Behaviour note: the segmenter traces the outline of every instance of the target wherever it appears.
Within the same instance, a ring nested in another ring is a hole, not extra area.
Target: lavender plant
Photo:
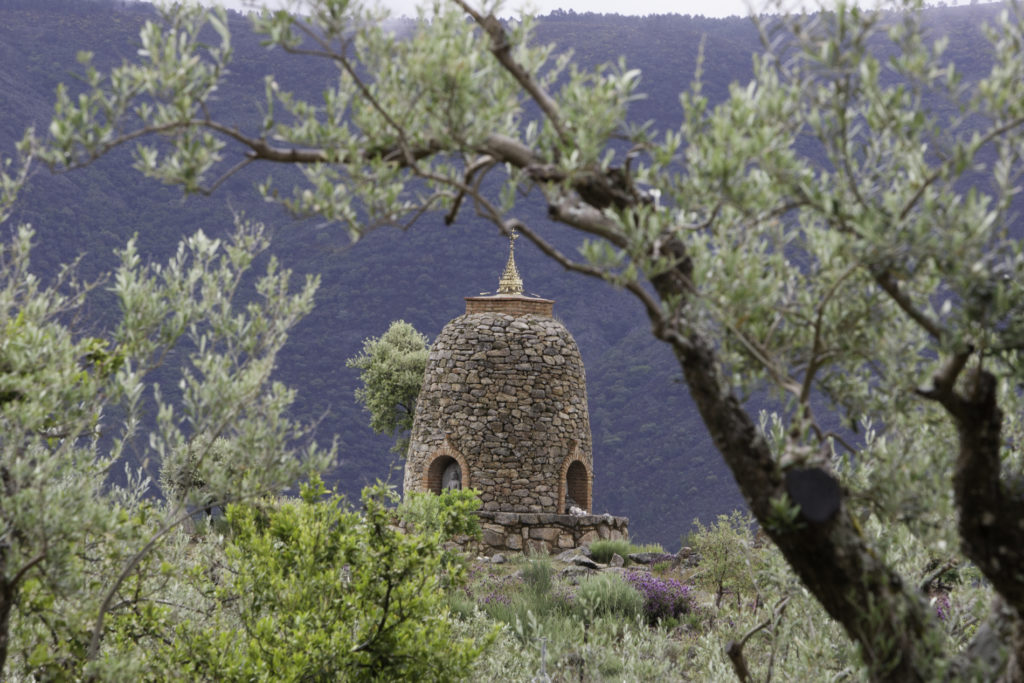
[[[643,610],[649,624],[653,625],[670,618],[674,619],[689,612],[693,605],[690,586],[683,584],[676,579],[666,578],[659,578],[646,572],[636,571],[630,571],[625,574],[626,581],[643,596],[644,600]]]

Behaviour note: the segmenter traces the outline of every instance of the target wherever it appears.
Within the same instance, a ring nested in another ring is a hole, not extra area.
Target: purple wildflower
[[[948,616],[951,610],[951,604],[948,595],[939,592],[931,601],[935,609],[938,618],[944,622]]]
[[[626,579],[645,599],[644,610],[649,623],[654,624],[661,620],[669,618],[676,618],[690,610],[692,605],[692,599],[690,595],[690,587],[674,579],[663,579],[655,577],[645,572],[630,571],[625,574]]]

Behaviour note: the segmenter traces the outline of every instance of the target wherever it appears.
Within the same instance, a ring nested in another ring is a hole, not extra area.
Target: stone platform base
[[[579,547],[597,540],[628,540],[628,518],[612,516],[608,514],[579,516],[560,514],[484,511],[477,511],[483,534],[481,550],[486,554],[505,552],[556,553],[566,549]]]

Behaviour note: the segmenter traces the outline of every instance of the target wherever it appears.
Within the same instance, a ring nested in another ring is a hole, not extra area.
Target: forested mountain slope
[[[305,418],[321,418],[318,434],[325,441],[339,435],[342,459],[327,478],[350,496],[376,477],[399,483],[388,440],[373,435],[353,397],[358,378],[343,362],[359,351],[363,337],[381,334],[392,319],[404,318],[431,338],[464,308],[462,297],[494,290],[506,257],[506,240],[465,211],[455,226],[445,227],[441,216],[428,216],[409,231],[379,230],[353,245],[337,226],[297,220],[262,202],[253,188],[260,172],[235,175],[215,196],[182,198],[178,190],[160,186],[133,172],[124,149],[79,172],[57,176],[38,169],[22,199],[16,219],[31,222],[37,230],[36,270],[44,275],[81,254],[81,273],[92,278],[113,263],[112,251],[137,232],[141,252],[162,260],[181,236],[200,228],[217,235],[230,226],[232,209],[263,220],[275,228],[274,252],[286,268],[323,277],[315,310],[288,345],[278,372],[280,379],[299,390],[297,409]],[[555,313],[576,337],[586,366],[594,446],[596,511],[629,516],[634,537],[675,547],[695,516],[707,519],[743,503],[678,378],[678,367],[668,351],[652,339],[644,313],[627,296],[566,273],[521,240],[517,258],[527,291],[556,300]],[[702,42],[704,90],[715,100],[724,97],[731,82],[746,82],[760,40],[750,20],[673,16],[635,17],[557,12],[540,20],[536,38],[573,51],[578,67],[589,67],[624,56],[628,67],[642,69],[645,98],[633,103],[632,120],[651,121],[655,129],[672,129],[682,113],[677,94],[693,80]],[[140,25],[156,13],[150,5],[61,0],[0,0],[0,151],[9,156],[26,125],[47,126],[57,84],[64,81],[74,92],[79,50],[93,52],[101,70],[136,52]],[[220,104],[239,121],[263,116],[257,102],[265,75],[273,73],[284,88],[312,94],[333,77],[330,67],[263,49],[247,32],[245,16],[231,13],[236,54],[228,87],[220,93]],[[985,49],[979,28],[992,6],[938,10],[932,18],[955,38],[950,48],[970,78],[972,64],[985,64]],[[576,246],[541,214],[523,216],[568,252]],[[101,326],[105,308],[101,301],[83,324],[86,328]]]

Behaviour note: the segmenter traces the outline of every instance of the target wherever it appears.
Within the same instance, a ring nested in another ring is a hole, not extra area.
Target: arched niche
[[[463,457],[446,445],[434,453],[425,473],[423,485],[423,490],[438,494],[447,488],[455,488],[464,489],[470,487],[470,476],[468,467]]]
[[[565,462],[561,470],[559,485],[559,513],[568,513],[570,506],[574,505],[589,513],[593,510],[591,497],[592,489],[592,475],[584,462],[576,457],[569,457]]]

